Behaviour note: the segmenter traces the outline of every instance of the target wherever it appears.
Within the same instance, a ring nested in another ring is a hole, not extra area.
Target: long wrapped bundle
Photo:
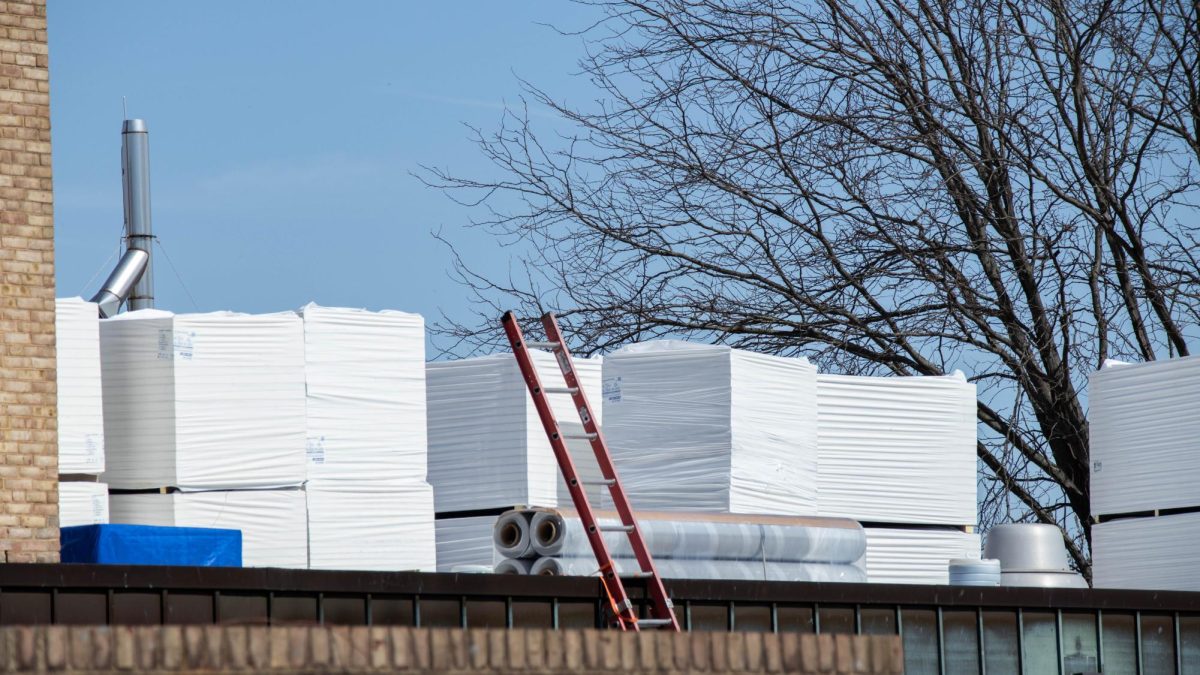
[[[308,517],[309,565],[310,569],[334,569],[392,571],[411,570],[434,571],[437,567],[432,488],[424,482],[369,483],[347,486],[337,486],[325,481],[310,483],[306,488]]]
[[[789,562],[853,563],[861,559],[866,549],[864,530],[856,522],[844,519],[758,516],[733,516],[713,514],[652,513],[638,512],[639,531],[654,559],[735,560]],[[533,550],[542,557],[590,558],[593,554],[582,523],[573,512],[541,511],[533,514],[530,530]],[[628,536],[622,532],[604,532],[604,538],[613,557],[632,558],[633,554]],[[598,514],[600,525],[617,525],[621,522],[615,513]]]
[[[437,572],[448,572],[464,566],[483,565],[490,568],[495,562],[496,555],[493,543],[493,530],[496,520],[496,516],[476,516],[457,518],[435,520]]]
[[[604,358],[604,431],[624,488],[632,503],[641,508],[668,511],[813,515],[817,513],[817,433],[816,368],[803,359],[770,356],[721,346],[664,341],[630,345]],[[605,494],[600,507],[611,508],[611,501]]]
[[[850,564],[801,563],[789,562],[757,562],[745,560],[713,560],[655,559],[655,567],[662,578],[689,579],[755,580],[854,583],[866,583],[867,575],[860,567]],[[597,574],[597,565],[592,558],[547,558],[536,559],[529,573],[534,575],[557,576],[589,576]],[[629,559],[615,559],[618,574],[626,575],[640,572],[637,561]]]
[[[1125,519],[1094,525],[1092,529],[1093,541],[1093,580],[1096,588],[1150,589],[1180,591],[1200,591],[1200,512],[1164,516]]]
[[[108,486],[103,483],[81,481],[77,482],[60,482],[58,491],[59,499],[59,523],[61,527],[97,524],[107,524],[109,520],[109,503]]]
[[[980,559],[980,535],[947,529],[887,528],[866,528],[867,546],[865,560],[867,572],[871,583],[914,584],[949,584],[949,561],[961,559]]]

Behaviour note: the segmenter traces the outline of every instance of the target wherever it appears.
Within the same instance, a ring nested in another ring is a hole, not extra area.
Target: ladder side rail
[[[615,507],[623,524],[632,527],[628,534],[632,549],[642,571],[649,574],[650,595],[654,602],[652,613],[656,618],[669,619],[673,628],[679,630],[671,602],[641,533],[630,502],[622,486],[602,432],[576,373],[573,361],[554,313],[547,312],[541,319],[548,341],[559,345],[555,355],[568,387],[575,389],[572,398],[586,433],[593,434],[590,444],[604,478],[609,479],[609,491]]]
[[[599,529],[552,409],[545,395],[534,363],[515,315],[511,311],[505,313],[502,319],[503,326],[552,448],[575,507],[579,515],[601,571],[601,580],[610,596],[615,599],[619,613],[617,620],[622,630],[637,630],[637,617],[625,588],[616,572],[615,564]]]

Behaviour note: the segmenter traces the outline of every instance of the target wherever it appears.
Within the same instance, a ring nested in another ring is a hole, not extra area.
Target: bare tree
[[[810,0],[632,0],[596,4],[604,18],[585,33],[590,49],[581,69],[598,90],[595,105],[582,109],[559,104],[551,94],[530,87],[531,96],[573,125],[572,135],[540,136],[521,112],[510,113],[497,133],[479,137],[483,152],[502,170],[500,179],[477,179],[435,169],[426,179],[487,214],[475,222],[522,257],[521,279],[499,280],[474,273],[469,260],[457,269],[483,302],[560,310],[580,347],[593,352],[656,336],[691,336],[773,353],[813,355],[825,371],[936,375],[960,368],[978,385],[983,523],[1024,519],[1063,525],[1075,564],[1087,574],[1090,531],[1087,377],[1107,358],[1151,359],[1188,353],[1199,307],[1194,224],[1186,224],[1196,192],[1197,72],[1195,7],[1156,8],[1151,2],[1068,0]],[[494,333],[493,313],[445,327],[459,339],[485,339]]]

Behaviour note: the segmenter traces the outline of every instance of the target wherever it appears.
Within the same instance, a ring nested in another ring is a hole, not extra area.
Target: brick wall
[[[904,672],[899,637],[873,636],[733,633],[664,633],[623,634],[615,631],[592,631],[416,629],[397,627],[247,627],[215,626],[73,627],[55,626],[0,628],[0,670],[7,672],[253,672],[290,673],[294,672],[555,673],[621,672],[625,675],[687,673],[781,673],[859,675]]]
[[[45,0],[0,1],[0,230],[0,549],[6,562],[58,562],[56,393],[55,374],[53,234],[48,65]]]

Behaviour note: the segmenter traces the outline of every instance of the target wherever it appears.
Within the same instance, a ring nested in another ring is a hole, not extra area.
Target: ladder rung
[[[673,623],[671,619],[639,619],[637,623],[639,627],[660,627],[670,625]]]
[[[546,349],[556,351],[560,348],[560,342],[542,341],[526,341],[525,345],[530,348],[541,349]]]
[[[598,482],[608,487],[614,487],[617,483],[616,479],[603,479]]]
[[[598,528],[601,531],[619,531],[629,533],[635,529],[632,525],[625,525],[599,525]]]
[[[563,437],[567,439],[578,440],[587,440],[589,441],[594,440],[599,436],[594,433],[584,433],[582,434],[563,434]]]
[[[578,392],[578,388],[572,387],[543,387],[542,389],[545,394],[566,394],[573,395]]]

